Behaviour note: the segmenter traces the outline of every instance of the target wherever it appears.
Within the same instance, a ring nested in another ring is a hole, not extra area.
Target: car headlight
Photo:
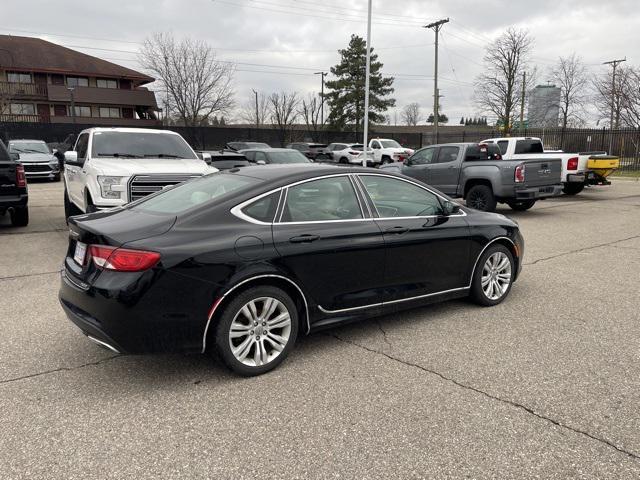
[[[125,177],[117,176],[98,176],[97,180],[101,190],[101,195],[103,198],[116,199],[120,199],[122,194],[123,188],[122,182]]]

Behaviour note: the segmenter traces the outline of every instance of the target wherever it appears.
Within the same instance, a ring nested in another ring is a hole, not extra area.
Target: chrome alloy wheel
[[[261,366],[270,363],[281,353],[288,343],[291,332],[291,316],[285,305],[280,301],[271,297],[259,297],[248,302],[239,310],[231,323],[228,335],[231,352],[238,361],[248,366]]]
[[[508,289],[512,279],[512,268],[510,260],[506,254],[498,251],[488,257],[483,267],[481,281],[482,289],[487,298],[491,300],[497,300],[501,298]]]

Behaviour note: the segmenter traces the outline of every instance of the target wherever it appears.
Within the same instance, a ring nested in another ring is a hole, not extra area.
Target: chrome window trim
[[[368,214],[366,218],[373,219],[374,215],[370,207],[368,200],[368,196],[363,190],[363,185],[362,187],[361,182],[357,177],[357,175],[351,174],[350,176],[352,180],[353,184],[359,193],[358,197],[365,201],[366,206]]]
[[[243,202],[231,208],[230,213],[237,217],[250,223],[266,226],[273,225],[276,216],[280,207],[281,202],[282,198],[282,191],[284,187],[281,187],[259,195]],[[253,203],[278,191],[280,191],[280,194],[274,215],[274,219],[270,222],[264,222],[256,219],[244,213],[242,209]]]
[[[220,297],[214,301],[213,306],[209,314],[203,335],[202,344],[202,353],[206,353],[206,340],[209,327],[212,319],[219,306],[228,295],[239,287],[249,282],[262,278],[276,278],[285,280],[293,285],[298,291],[302,297],[305,308],[307,329],[307,335],[310,331],[310,320],[308,304],[306,297],[303,291],[295,282],[288,278],[277,274],[264,274],[248,278],[238,283],[228,290]]]
[[[353,175],[349,175],[348,177],[350,182],[353,189],[354,194],[357,200],[361,213],[363,219],[370,217],[370,215],[365,214],[365,213],[360,196],[358,193],[358,190]]]
[[[357,307],[353,307],[342,309],[330,310],[326,309],[319,305],[318,308],[321,312],[328,314],[335,314],[377,307],[383,307],[387,305],[420,299],[453,292],[467,290],[471,289],[474,274],[478,263],[482,255],[486,250],[490,246],[498,240],[508,240],[515,248],[515,243],[510,238],[503,236],[497,237],[488,242],[478,255],[472,271],[468,286],[460,287],[432,293],[384,302],[380,302],[376,303]]]

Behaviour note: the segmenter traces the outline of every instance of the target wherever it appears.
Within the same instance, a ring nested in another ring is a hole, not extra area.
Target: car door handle
[[[408,227],[399,226],[395,226],[387,229],[383,232],[386,234],[401,234],[405,233],[409,231]]]
[[[320,239],[320,236],[316,235],[304,234],[305,235],[296,236],[289,239],[290,243],[308,243],[313,242]]]

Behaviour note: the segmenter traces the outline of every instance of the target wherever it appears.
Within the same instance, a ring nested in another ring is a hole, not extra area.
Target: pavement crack
[[[621,242],[640,238],[640,235],[633,236],[605,243],[582,248],[561,253],[547,257],[542,258],[529,262],[522,265],[528,266],[537,264],[537,263],[554,259],[564,256],[589,250],[607,246],[612,246],[616,244]]]
[[[28,274],[10,276],[6,277],[0,277],[0,281],[12,280],[14,279],[32,277],[47,275],[55,274],[59,274],[61,270],[59,269],[55,271],[43,272]]]
[[[50,374],[55,373],[67,371],[72,371],[84,368],[86,367],[99,365],[110,361],[123,355],[117,354],[96,361],[90,362],[76,366],[72,367],[62,367],[55,369],[22,376],[8,379],[4,380],[0,380],[0,385],[6,384]]]
[[[640,460],[640,455],[619,446],[610,441],[592,434],[584,430],[567,425],[559,421],[537,412],[531,408],[512,400],[506,399],[493,395],[478,388],[461,382],[453,378],[418,364],[401,359],[382,351],[371,348],[350,340],[343,338],[336,334],[327,334],[341,342],[349,344],[375,354],[384,356],[388,359],[406,366],[418,369],[422,371],[436,376],[443,380],[463,389],[474,392],[492,400],[514,407],[549,423],[596,441],[605,445],[636,460]]]
[[[392,346],[389,340],[388,341],[387,333],[382,326],[382,325],[379,319],[376,319],[376,323],[381,333],[382,333],[384,342],[391,348]]]

